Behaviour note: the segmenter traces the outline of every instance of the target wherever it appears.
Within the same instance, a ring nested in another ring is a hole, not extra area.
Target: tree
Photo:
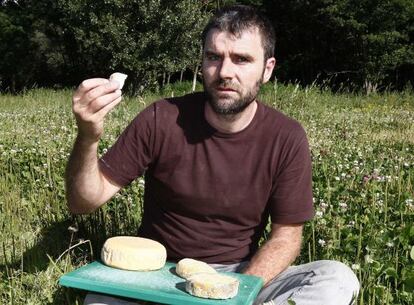
[[[0,9],[0,52],[2,60],[0,62],[0,75],[1,87],[9,89],[13,93],[19,88],[26,86],[34,79],[34,71],[32,63],[32,59],[35,54],[35,44],[31,37],[31,19],[29,15],[20,14],[20,7],[14,2],[8,1],[1,4]]]
[[[137,92],[147,87],[156,86],[163,74],[169,74],[193,67],[200,61],[200,39],[202,28],[208,15],[203,2],[187,0],[170,1],[152,0],[80,0],[76,1],[68,0],[21,1],[17,4],[11,3],[4,4],[0,11],[5,17],[0,26],[0,50],[11,57],[10,64],[0,67],[1,79],[24,79],[15,72],[31,69],[33,77],[28,78],[17,87],[21,88],[37,82],[41,85],[48,85],[47,75],[59,83],[66,85],[73,85],[88,77],[107,76],[115,70],[119,70],[128,73],[132,91]],[[27,54],[30,49],[29,60],[23,64],[19,52]],[[19,43],[19,39],[24,39],[24,43]]]
[[[276,49],[279,67],[276,71],[278,78],[287,81],[293,81],[298,80],[305,84],[313,83],[318,77],[323,80],[330,79],[332,86],[340,87],[344,82],[351,86],[361,87],[366,81],[385,85],[392,82],[396,88],[401,88],[408,81],[414,82],[414,76],[409,71],[414,69],[413,45],[414,33],[414,3],[409,0],[391,0],[387,1],[371,0],[358,1],[354,0],[322,0],[308,1],[302,0],[292,1],[264,0],[263,7],[275,24],[277,39]]]
[[[206,0],[200,1],[184,0],[55,0],[2,0],[0,5],[0,88],[14,91],[33,86],[72,86],[89,77],[107,76],[116,70],[129,74],[130,91],[138,92],[148,87],[156,87],[167,82],[176,73],[182,75],[183,71],[191,70],[196,78],[200,62],[200,35],[211,11],[229,4],[239,3],[257,6],[270,18],[276,29],[276,56],[278,63],[275,76],[282,81],[299,81],[304,84],[328,80],[333,88],[339,88],[344,85],[360,88],[365,84],[384,88],[390,84],[397,89],[401,89],[409,82],[414,84],[414,2],[410,0],[313,0],[282,1],[278,0]]]

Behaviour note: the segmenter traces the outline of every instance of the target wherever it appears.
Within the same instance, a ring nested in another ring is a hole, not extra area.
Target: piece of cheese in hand
[[[119,89],[122,89],[124,85],[125,81],[128,76],[125,74],[117,72],[111,74],[109,79],[110,81],[114,80],[118,82],[120,84]]]
[[[218,299],[227,299],[232,298],[238,294],[239,281],[235,278],[229,276],[217,273],[214,274],[210,273],[199,273],[192,276],[187,279],[185,287],[186,291],[192,295],[203,298]]]
[[[200,273],[217,273],[215,269],[207,264],[207,263],[189,258],[184,258],[179,261],[176,266],[176,273],[181,277],[186,279],[195,274]]]
[[[137,237],[125,236],[121,236],[117,237],[113,237],[106,240],[101,251],[101,258],[104,264],[115,268],[127,270],[144,271],[156,270],[162,268],[165,264],[167,255],[165,247],[159,242],[149,239]]]

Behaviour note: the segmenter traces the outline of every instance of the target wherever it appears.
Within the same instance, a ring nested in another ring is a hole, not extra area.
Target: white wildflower
[[[349,221],[348,225],[346,226],[349,228],[350,228],[354,227],[356,223],[354,222],[356,221]]]
[[[364,258],[366,263],[369,264],[373,263],[374,261],[370,255],[365,255],[365,257]]]
[[[323,212],[319,210],[317,211],[316,211],[315,215],[318,217],[322,217],[323,216]]]
[[[324,211],[329,205],[323,201],[321,201],[320,206]]]
[[[347,203],[343,202],[339,202],[339,206],[342,210],[346,210],[348,207]]]
[[[354,270],[359,270],[360,269],[360,265],[358,264],[352,264],[351,268]]]
[[[146,186],[145,185],[145,180],[143,178],[139,178],[138,181],[138,185],[142,187]]]

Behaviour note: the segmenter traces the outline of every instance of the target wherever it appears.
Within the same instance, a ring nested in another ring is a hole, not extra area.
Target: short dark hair
[[[228,32],[238,37],[242,34],[242,32],[256,27],[258,29],[261,36],[262,44],[264,51],[264,56],[265,60],[274,56],[275,40],[275,32],[270,20],[256,9],[250,6],[242,5],[234,5],[232,6],[226,6],[216,12],[211,18],[209,22],[204,29],[202,35],[202,44],[204,49],[207,36],[210,30],[217,29],[221,31]]]

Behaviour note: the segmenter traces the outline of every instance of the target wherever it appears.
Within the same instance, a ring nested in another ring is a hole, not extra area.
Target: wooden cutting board
[[[185,280],[175,274],[175,264],[168,262],[161,270],[143,272],[122,270],[106,266],[100,262],[96,261],[62,276],[59,281],[59,285],[75,288],[118,296],[166,304],[179,305],[206,305],[210,304],[235,305],[251,305],[255,299],[262,286],[262,280],[258,277],[236,273],[224,273],[237,278],[240,282],[238,295],[232,299],[222,300],[214,300],[195,297],[189,294],[185,290]]]

